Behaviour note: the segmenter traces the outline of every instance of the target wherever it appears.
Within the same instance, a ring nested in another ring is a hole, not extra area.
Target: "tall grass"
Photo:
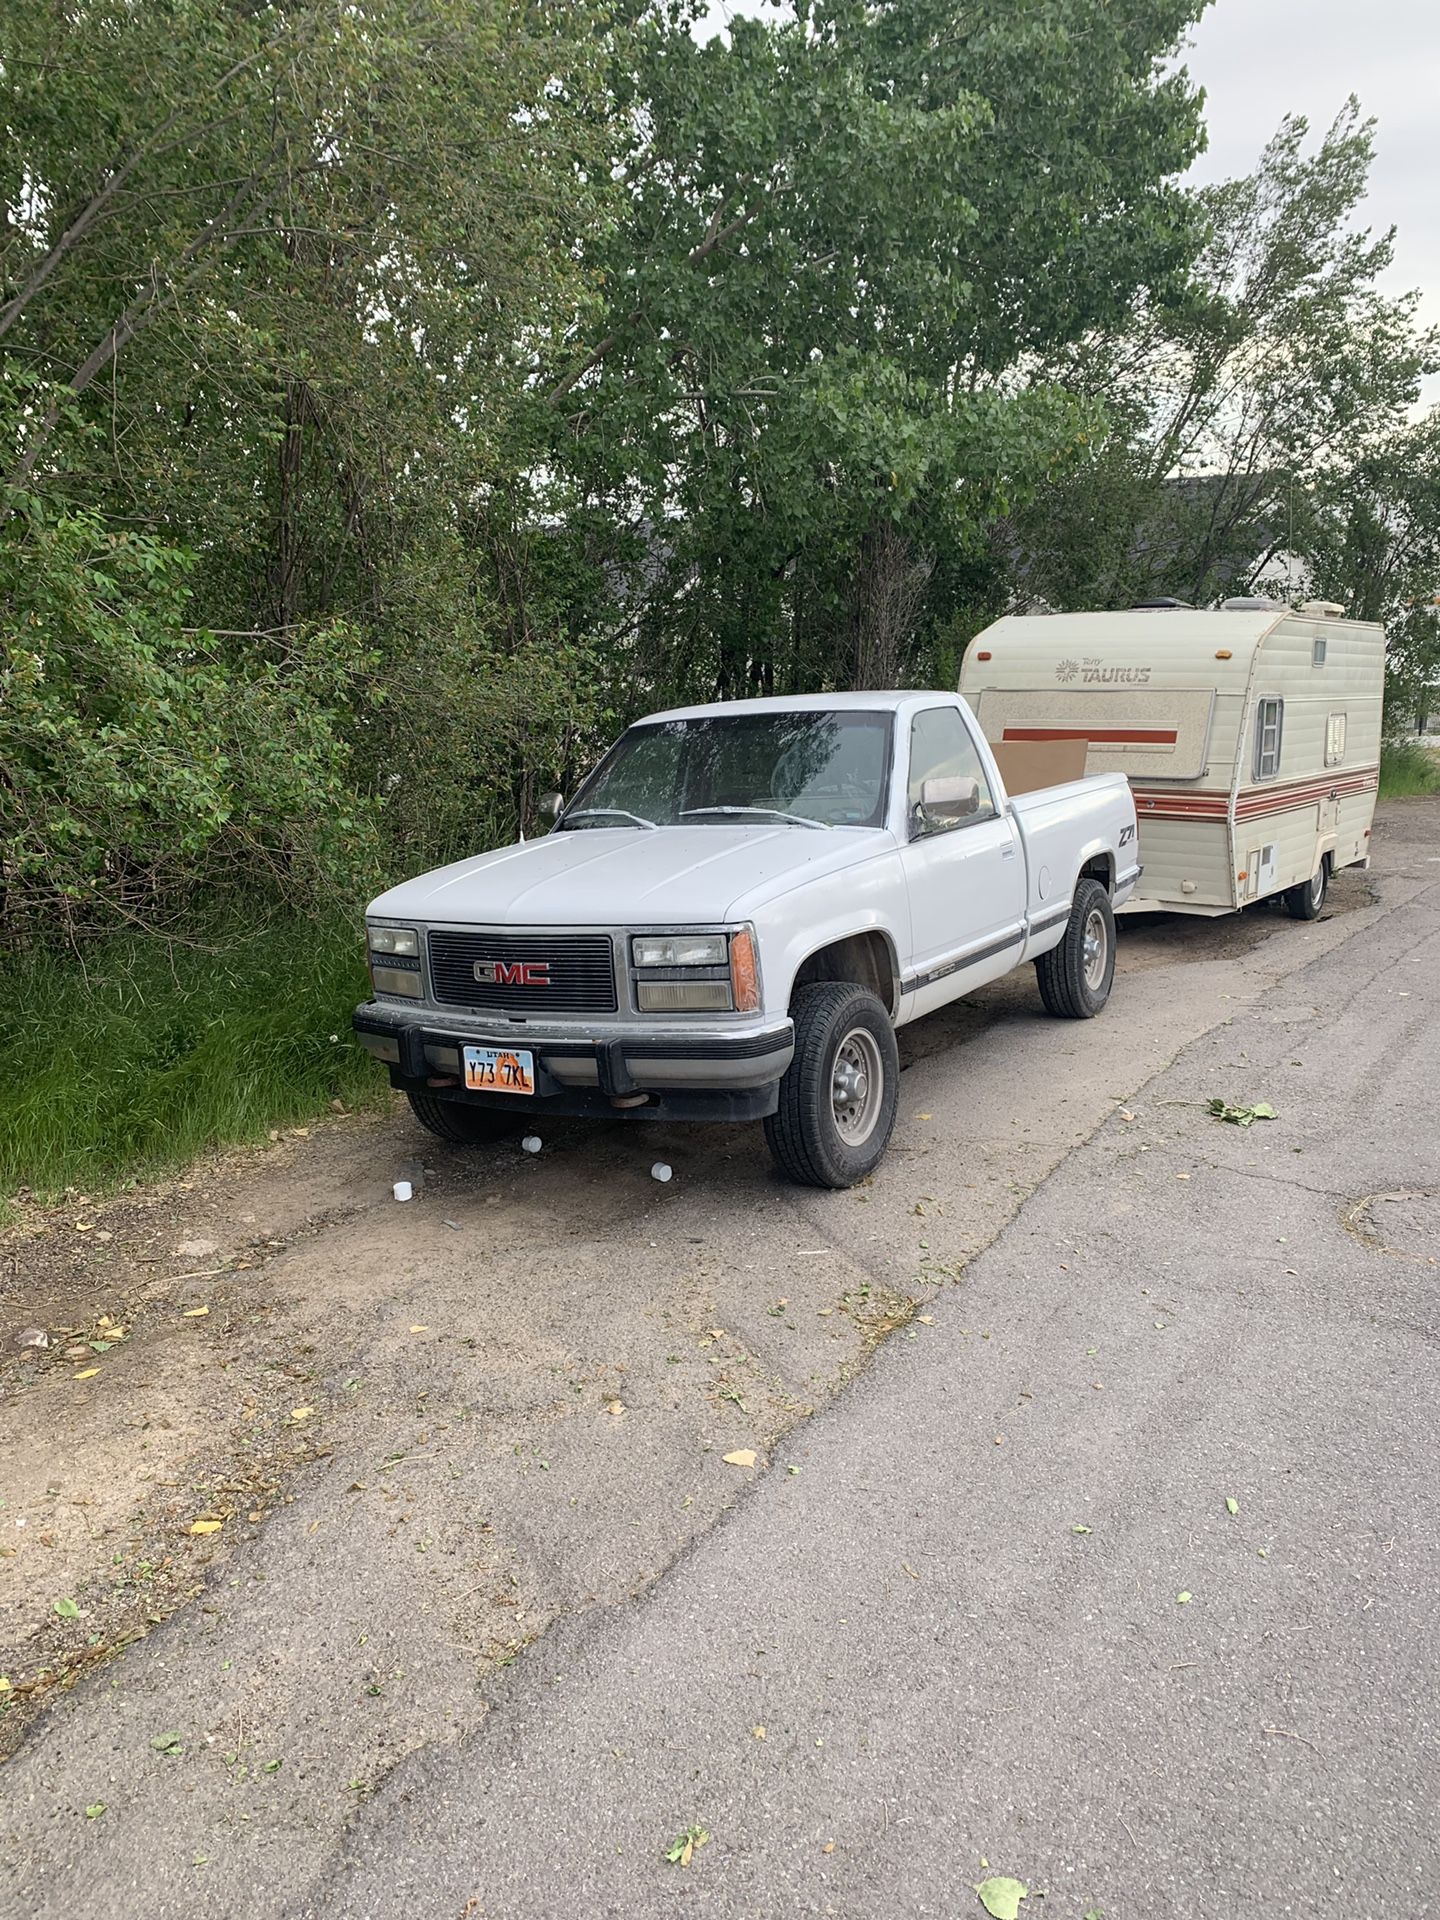
[[[139,933],[85,951],[84,962],[51,952],[9,956],[0,1008],[0,1216],[19,1187],[49,1198],[70,1185],[90,1192],[170,1169],[213,1146],[262,1138],[269,1128],[308,1119],[338,1096],[353,1105],[377,1097],[384,1079],[353,1043],[348,1015],[368,989],[357,934],[350,926],[291,921],[265,926],[228,926],[200,934],[205,947],[175,946]]]
[[[1440,750],[1431,750],[1412,738],[1384,742],[1382,746],[1379,781],[1380,798],[1408,797],[1440,790]]]

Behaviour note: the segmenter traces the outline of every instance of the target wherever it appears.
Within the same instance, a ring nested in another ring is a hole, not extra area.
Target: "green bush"
[[[1431,751],[1415,740],[1389,740],[1382,745],[1379,785],[1380,798],[1406,797],[1440,790],[1440,750]]]
[[[107,532],[96,514],[73,513],[49,520],[33,501],[23,501],[0,520],[0,931],[16,940],[79,938],[128,924],[165,928],[200,899],[249,891],[291,901],[343,896],[374,863],[373,805],[353,790],[346,729],[368,659],[343,623],[271,636],[217,637],[188,627],[191,556],[144,534]]]

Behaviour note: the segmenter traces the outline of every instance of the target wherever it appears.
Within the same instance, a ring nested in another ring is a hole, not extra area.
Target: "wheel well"
[[[818,950],[803,962],[793,981],[792,992],[804,986],[827,981],[854,982],[873,992],[894,1016],[897,1010],[898,982],[894,954],[886,937],[878,932],[866,932],[845,937]]]
[[[1113,856],[1107,853],[1101,853],[1093,856],[1084,863],[1077,878],[1077,885],[1079,879],[1091,878],[1103,885],[1108,893],[1113,893],[1115,872]]]

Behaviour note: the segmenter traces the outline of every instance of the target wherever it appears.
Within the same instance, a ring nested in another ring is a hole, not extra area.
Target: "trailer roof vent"
[[[1147,599],[1133,604],[1132,610],[1194,610],[1193,603],[1188,603],[1176,598],[1163,596]]]
[[[1224,599],[1221,604],[1221,611],[1274,611],[1278,613],[1286,609],[1286,604],[1263,596],[1235,596]]]
[[[1303,616],[1318,619],[1330,619],[1342,617],[1345,609],[1342,604],[1324,600],[1310,600],[1300,604],[1296,611]]]

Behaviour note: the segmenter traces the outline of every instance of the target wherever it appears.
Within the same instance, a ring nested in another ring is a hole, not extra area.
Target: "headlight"
[[[393,966],[371,964],[371,977],[376,993],[417,999],[422,996],[422,980],[419,968],[404,968]]]
[[[372,925],[367,927],[368,946],[372,953],[414,957],[419,955],[419,936],[417,930]]]
[[[724,934],[637,936],[632,939],[632,962],[637,968],[691,966],[726,966],[728,959],[728,939]]]
[[[728,981],[642,981],[636,985],[637,1005],[641,1012],[660,1012],[733,1011],[732,991]]]

